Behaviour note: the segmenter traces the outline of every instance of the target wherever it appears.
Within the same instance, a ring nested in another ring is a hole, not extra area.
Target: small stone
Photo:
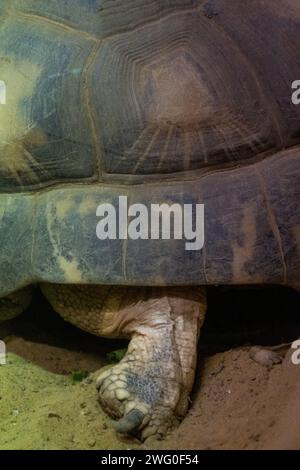
[[[96,444],[96,440],[94,439],[92,439],[88,441],[88,446],[90,447],[94,447]]]
[[[225,368],[225,366],[222,362],[220,365],[219,363],[219,367],[218,365],[215,370],[213,370],[210,374],[210,376],[216,376],[222,372]]]
[[[267,367],[271,367],[278,364],[282,363],[282,357],[277,352],[259,347],[252,347],[249,352],[249,354],[250,358],[259,364]]]

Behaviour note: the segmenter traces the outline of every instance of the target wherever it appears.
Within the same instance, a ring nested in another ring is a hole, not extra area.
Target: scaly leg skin
[[[6,321],[16,317],[28,308],[31,302],[33,293],[33,287],[27,287],[0,299],[0,322]]]
[[[140,436],[142,440],[152,437],[161,438],[183,418],[187,411],[189,398],[194,382],[197,354],[197,345],[200,329],[203,324],[206,306],[205,290],[200,288],[148,288],[54,285],[47,284],[42,286],[42,290],[53,306],[66,320],[89,332],[102,336],[131,338],[127,354],[120,363],[101,373],[97,381],[100,402],[105,411],[113,418],[118,421],[115,426],[118,432],[126,434],[133,433]]]

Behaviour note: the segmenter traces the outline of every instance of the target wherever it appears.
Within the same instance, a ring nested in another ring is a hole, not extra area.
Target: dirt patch
[[[15,355],[9,354],[8,364],[0,369],[1,391],[0,432],[0,449],[7,449],[91,449],[95,448],[106,449],[115,448],[126,449],[130,445],[118,441],[106,417],[101,413],[96,405],[95,388],[89,383],[91,379],[80,384],[73,383],[69,376],[58,375],[50,373],[26,361]]]
[[[284,448],[300,449],[300,405],[299,401],[300,381],[300,367],[292,365],[290,353],[286,353],[283,363],[269,368],[255,363],[249,356],[249,348],[233,350],[207,358],[203,363],[203,368],[201,372],[201,385],[197,390],[193,398],[193,403],[188,416],[181,425],[159,448],[166,449],[278,449]]]

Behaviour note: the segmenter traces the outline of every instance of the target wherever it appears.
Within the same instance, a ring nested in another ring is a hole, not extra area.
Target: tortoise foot
[[[143,441],[150,436],[161,438],[186,414],[188,406],[188,397],[193,387],[197,357],[197,345],[200,329],[203,323],[206,309],[206,299],[205,288],[131,288],[108,286],[78,286],[43,284],[43,292],[56,310],[67,320],[91,333],[112,338],[131,338],[127,353],[119,364],[101,373],[97,383],[100,404],[109,415],[119,421],[115,426],[122,433],[139,435]]]
[[[99,400],[102,407],[112,418],[118,420],[114,426],[118,432],[124,434],[133,434],[139,437],[143,441],[151,437],[161,439],[178,424],[179,420],[186,412],[188,404],[188,394],[182,382],[182,373],[178,359],[176,348],[169,350],[168,361],[159,360],[155,361],[155,354],[159,354],[157,344],[152,346],[141,336],[130,349],[127,355],[119,364],[101,373],[97,381]],[[140,340],[141,356],[135,351]],[[147,349],[148,358],[144,355]]]
[[[130,330],[132,338],[126,355],[119,364],[101,373],[97,382],[100,403],[105,411],[117,421],[115,427],[121,434],[133,434],[144,440],[151,438],[161,439],[173,428],[177,425],[187,412],[188,408],[189,396],[193,387],[197,355],[197,344],[200,328],[203,322],[205,311],[205,291],[200,289],[183,290],[170,288],[158,290],[147,297],[142,297],[122,316],[121,325],[126,325],[122,332]]]

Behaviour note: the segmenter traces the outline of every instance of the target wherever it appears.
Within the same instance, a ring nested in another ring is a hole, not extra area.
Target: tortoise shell
[[[260,282],[292,283],[300,277],[300,147],[300,109],[291,100],[291,85],[300,75],[300,6],[296,0],[209,1],[189,0],[2,0],[0,7],[0,79],[6,83],[7,103],[0,106],[0,296],[36,281],[159,285],[170,284],[218,284]],[[96,208],[101,201],[115,203],[120,194],[127,195],[131,203],[204,203],[206,216],[206,244],[201,252],[185,252],[183,241],[100,241],[95,238]]]

